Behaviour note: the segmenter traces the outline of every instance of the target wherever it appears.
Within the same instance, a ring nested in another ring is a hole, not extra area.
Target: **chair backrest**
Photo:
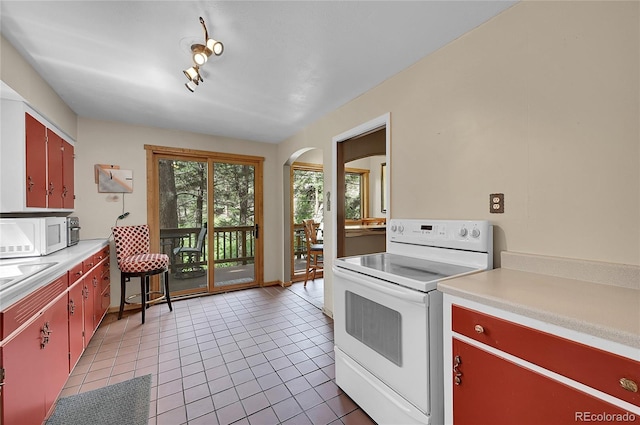
[[[118,263],[123,259],[133,255],[149,253],[150,249],[150,234],[148,225],[123,226],[113,227],[112,229],[114,237],[116,255]]]
[[[309,244],[316,244],[317,240],[315,223],[313,219],[303,220],[305,232],[305,237],[308,245]]]
[[[207,232],[207,223],[204,223],[203,227],[202,227],[198,236],[196,248],[198,251],[202,251],[204,239],[205,239]]]

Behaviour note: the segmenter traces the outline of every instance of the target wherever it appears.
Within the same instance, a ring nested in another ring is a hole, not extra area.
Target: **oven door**
[[[403,287],[386,281],[334,266],[333,271],[335,345],[343,352],[367,371],[426,414],[430,414],[429,373],[429,298],[428,294]]]

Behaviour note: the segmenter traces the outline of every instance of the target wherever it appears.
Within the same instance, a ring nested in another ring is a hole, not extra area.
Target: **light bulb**
[[[199,74],[198,69],[194,67],[190,67],[189,69],[183,71],[185,75],[189,81],[197,81],[199,78]]]
[[[217,57],[223,53],[224,47],[222,43],[213,39],[209,39],[207,40],[207,44],[206,46],[209,51],[214,53]]]
[[[194,81],[190,81],[186,83],[185,82],[185,86],[190,92],[194,92],[197,87],[197,84],[194,83]]]
[[[199,66],[200,66],[206,63],[208,58],[206,54],[202,52],[198,52],[193,55],[194,64],[195,63]]]

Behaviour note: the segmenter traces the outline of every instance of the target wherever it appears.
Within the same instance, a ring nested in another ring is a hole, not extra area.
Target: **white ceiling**
[[[0,5],[0,28],[3,35],[79,116],[274,143],[282,141],[324,115],[358,96],[512,5],[513,1],[128,1],[2,1]],[[182,71],[191,66],[190,45],[204,42],[204,33],[199,22],[200,15],[205,20],[210,36],[225,43],[223,56],[211,58],[201,71],[204,81],[193,94],[184,87],[186,79]]]

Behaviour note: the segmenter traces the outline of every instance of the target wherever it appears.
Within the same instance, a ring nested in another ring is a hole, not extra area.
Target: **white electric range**
[[[365,411],[379,424],[438,424],[443,422],[442,295],[435,287],[439,281],[489,269],[493,266],[493,228],[487,221],[436,220],[420,219],[391,219],[387,225],[387,252],[336,259],[333,269],[334,316],[336,383]]]

